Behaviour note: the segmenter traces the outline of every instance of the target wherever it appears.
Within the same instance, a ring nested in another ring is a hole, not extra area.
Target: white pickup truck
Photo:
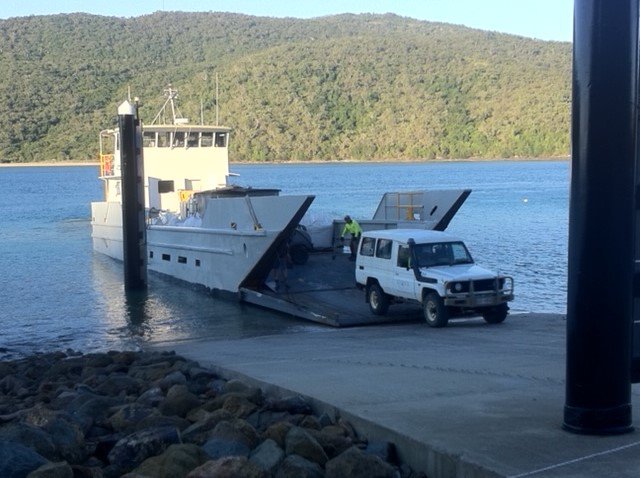
[[[504,322],[509,310],[507,302],[513,300],[513,278],[506,276],[498,275],[475,264],[464,243],[461,239],[440,231],[413,229],[391,229],[364,232],[360,240],[356,262],[356,281],[359,287],[364,288],[370,309],[374,314],[384,315],[393,302],[415,301],[421,304],[425,320],[431,327],[442,327],[447,325],[449,318],[475,314],[482,315],[486,322],[494,324]]]

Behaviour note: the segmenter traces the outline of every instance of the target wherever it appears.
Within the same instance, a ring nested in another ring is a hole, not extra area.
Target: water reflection
[[[150,317],[149,303],[149,297],[148,290],[146,289],[128,290],[125,289],[124,294],[126,316],[130,331],[131,336],[136,336],[145,337],[145,324],[149,321],[148,317]]]
[[[139,347],[151,342],[168,342],[202,338],[216,340],[290,333],[302,330],[323,330],[324,326],[303,322],[298,319],[243,303],[228,297],[218,297],[202,288],[151,272],[149,273],[147,290],[124,291],[122,263],[94,252],[93,262],[93,284],[96,295],[96,319],[105,325],[109,335],[108,342],[118,342]]]

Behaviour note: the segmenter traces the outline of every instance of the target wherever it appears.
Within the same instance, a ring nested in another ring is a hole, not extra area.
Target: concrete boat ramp
[[[562,430],[565,366],[565,318],[559,315],[518,314],[509,316],[502,325],[488,325],[480,318],[453,321],[444,329],[432,329],[420,321],[344,328],[312,327],[285,334],[227,340],[206,339],[153,345],[198,361],[227,378],[237,377],[261,386],[270,393],[299,394],[310,398],[317,410],[337,413],[351,421],[358,433],[369,439],[394,442],[401,460],[431,478],[448,477],[640,477],[640,438],[638,432],[614,436],[589,436],[572,434]],[[640,408],[640,387],[632,385],[632,405],[637,418]]]
[[[332,326],[341,327],[414,320],[420,316],[420,307],[416,304],[404,304],[391,306],[386,316],[377,316],[371,313],[365,299],[365,293],[356,287],[354,269],[356,264],[348,260],[348,255],[336,250],[312,253],[305,265],[295,265],[288,270],[287,285],[277,292],[274,284],[255,290],[243,287],[240,291],[241,300],[270,309],[292,315],[296,317]]]

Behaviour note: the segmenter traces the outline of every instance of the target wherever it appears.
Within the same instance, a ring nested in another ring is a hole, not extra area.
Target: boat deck
[[[325,252],[318,252],[311,254],[307,263],[303,265],[295,265],[288,270],[287,287],[283,287],[277,293],[274,289],[275,283],[267,282],[268,286],[260,290],[245,288],[240,289],[240,298],[247,302],[316,322],[338,327],[421,320],[421,312],[418,304],[394,304],[385,316],[374,315],[365,301],[364,292],[356,287],[354,272],[355,262],[349,261],[349,255],[341,253]]]

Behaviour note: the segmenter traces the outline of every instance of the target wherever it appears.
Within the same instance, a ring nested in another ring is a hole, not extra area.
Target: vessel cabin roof
[[[154,132],[173,132],[178,131],[191,132],[195,131],[204,132],[231,132],[232,128],[224,126],[201,125],[191,124],[169,125],[149,125],[143,124],[143,131]],[[118,130],[118,128],[114,128],[110,129],[101,130],[101,135],[110,135],[115,134]]]
[[[455,242],[462,241],[462,239],[456,236],[440,231],[420,229],[414,229],[390,229],[367,231],[363,232],[363,236],[394,240],[406,244],[409,238],[414,240],[416,244],[440,242]]]
[[[223,126],[200,125],[190,124],[180,124],[178,125],[143,125],[143,131],[195,131],[230,132],[231,128]]]

